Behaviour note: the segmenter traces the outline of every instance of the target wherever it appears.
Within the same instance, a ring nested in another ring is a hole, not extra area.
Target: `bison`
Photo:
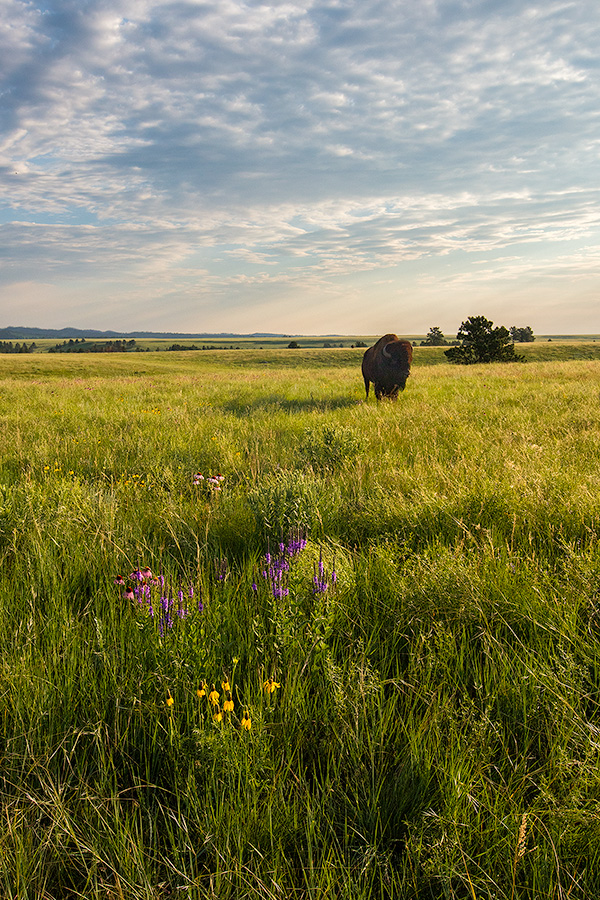
[[[395,334],[386,334],[378,340],[374,346],[367,349],[363,357],[362,369],[367,399],[369,395],[370,382],[374,382],[375,394],[378,400],[382,398],[397,399],[398,392],[404,390],[406,382],[409,376],[413,353],[411,342],[399,339]]]

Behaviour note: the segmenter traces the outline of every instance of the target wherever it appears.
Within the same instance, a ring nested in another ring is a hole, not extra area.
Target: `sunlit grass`
[[[581,359],[463,368],[420,360],[397,403],[364,403],[359,351],[304,351],[134,355],[117,359],[38,356],[0,359],[0,692],[3,811],[0,827],[0,895],[8,897],[380,898],[586,898],[599,894],[599,575],[600,362]],[[162,628],[145,603],[122,596],[134,572],[145,565],[186,598],[191,613]],[[262,577],[266,557],[293,528],[307,529],[308,542],[280,583]],[[321,562],[326,590],[314,590]],[[223,474],[217,491],[205,481]]]

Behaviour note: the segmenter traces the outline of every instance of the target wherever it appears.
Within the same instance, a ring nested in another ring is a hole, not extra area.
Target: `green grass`
[[[258,350],[106,356],[0,356],[0,791],[0,896],[8,898],[311,898],[495,898],[588,898],[600,895],[600,579],[598,467],[600,456],[599,361],[594,344],[526,346],[527,364],[453,367],[437,349],[416,348],[413,375],[397,403],[364,403],[359,350]],[[181,588],[190,613],[160,634],[158,587],[153,588],[154,618],[144,603],[126,600],[114,579],[144,565],[163,575],[173,598]],[[264,554],[297,526],[308,531],[308,544],[291,565],[287,595],[275,598],[263,576]],[[216,686],[221,707],[227,678],[235,706],[216,723],[201,685]],[[312,583],[319,561],[338,581],[316,595]],[[225,475],[220,492],[191,482],[197,472]],[[268,694],[263,686],[272,676],[281,687]],[[245,711],[253,727],[241,728]]]

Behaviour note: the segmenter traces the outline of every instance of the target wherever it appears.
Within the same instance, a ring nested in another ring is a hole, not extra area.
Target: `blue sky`
[[[3,0],[0,13],[0,325],[198,332],[207,331],[367,334],[418,334],[435,324],[452,337],[466,316],[482,313],[499,325],[531,325],[537,333],[600,333],[600,8],[596,0],[287,0],[276,3],[237,0],[157,2],[153,0]]]

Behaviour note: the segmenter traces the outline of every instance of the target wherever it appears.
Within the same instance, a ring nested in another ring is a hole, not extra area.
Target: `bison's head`
[[[394,373],[396,383],[401,390],[403,390],[410,373],[410,366],[412,359],[412,347],[408,341],[394,341],[386,344],[382,349],[382,357],[386,365],[389,369],[390,373]]]

